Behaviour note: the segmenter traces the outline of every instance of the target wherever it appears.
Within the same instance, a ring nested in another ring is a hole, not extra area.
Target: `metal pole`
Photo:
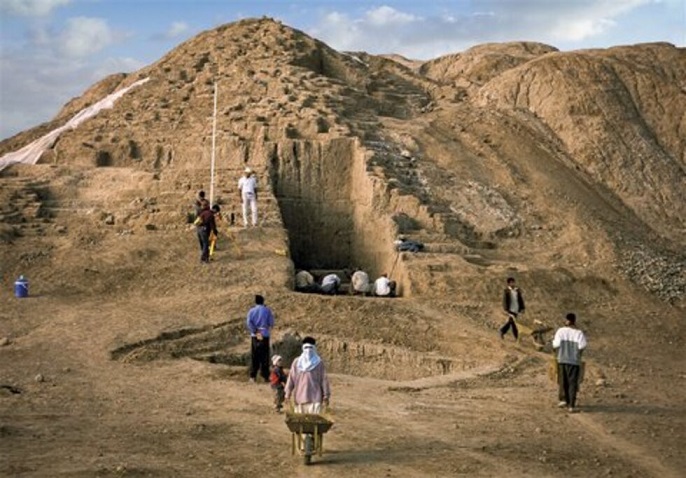
[[[217,96],[217,84],[215,81],[214,86],[214,95],[213,118],[212,143],[211,158],[211,167],[210,190],[210,205],[214,205],[214,183],[215,161],[216,130]]]

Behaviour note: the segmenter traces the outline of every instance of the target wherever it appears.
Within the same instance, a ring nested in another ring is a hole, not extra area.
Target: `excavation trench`
[[[396,381],[403,381],[449,374],[471,368],[472,364],[454,358],[438,356],[389,345],[346,340],[330,336],[319,336],[317,346],[330,372],[334,373]],[[188,358],[240,369],[246,374],[250,356],[250,346],[244,330],[243,320],[207,327],[166,332],[154,338],[126,345],[113,350],[110,355],[113,360],[132,363]],[[272,337],[272,351],[283,356],[286,364],[290,364],[301,351],[300,337],[295,333]]]
[[[288,232],[290,252],[296,269],[340,272],[358,267],[368,272],[372,279],[383,273],[390,273],[399,284],[398,292],[401,293],[403,272],[395,260],[396,256],[391,245],[395,235],[395,228],[391,219],[382,210],[381,187],[367,172],[366,153],[355,140],[347,138],[326,141],[290,141],[275,143],[268,165],[272,188],[278,203],[284,225]]]

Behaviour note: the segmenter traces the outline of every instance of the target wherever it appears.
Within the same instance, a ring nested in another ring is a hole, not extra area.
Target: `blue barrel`
[[[22,275],[15,281],[14,286],[15,296],[18,298],[23,298],[28,297],[29,293],[29,281]]]

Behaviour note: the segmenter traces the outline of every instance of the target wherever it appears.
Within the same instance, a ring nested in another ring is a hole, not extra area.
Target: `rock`
[[[11,344],[11,340],[7,337],[3,337],[1,338],[0,339],[0,347],[2,346],[6,346],[10,344]]]
[[[114,215],[110,214],[106,216],[104,220],[105,224],[110,225],[114,225],[115,223],[115,219]]]
[[[38,383],[41,383],[45,381],[45,379],[43,375],[39,373],[34,377],[34,381]]]
[[[606,386],[607,383],[605,379],[604,378],[600,378],[596,380],[595,385],[599,387],[603,387]]]

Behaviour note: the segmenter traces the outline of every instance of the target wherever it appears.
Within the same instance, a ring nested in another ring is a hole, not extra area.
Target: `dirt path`
[[[646,476],[650,476],[670,478],[677,478],[683,476],[683,472],[667,466],[657,457],[651,454],[646,449],[610,432],[603,426],[593,419],[592,415],[580,414],[575,414],[574,418],[583,428],[598,444],[598,446],[606,450],[610,448],[615,456],[632,463]]]

